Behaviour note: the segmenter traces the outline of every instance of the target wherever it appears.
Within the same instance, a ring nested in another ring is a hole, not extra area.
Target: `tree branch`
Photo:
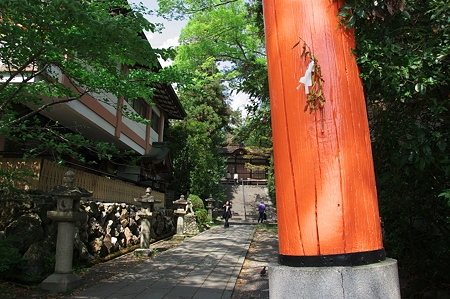
[[[14,78],[15,76],[19,74],[24,70],[33,62],[44,52],[44,48],[42,48],[36,53],[26,62],[18,69],[11,74],[10,75],[9,79],[3,83],[0,87],[0,92],[4,90],[10,83]]]
[[[8,123],[8,126],[19,123],[31,117],[36,115],[47,108],[55,105],[69,102],[75,100],[79,99],[84,95],[88,93],[87,91],[84,92],[79,94],[78,96],[65,99],[57,101],[54,101],[50,103],[45,104],[33,111],[15,120]],[[6,126],[0,126],[0,128],[4,128]]]
[[[244,48],[241,44],[237,38],[236,40],[235,40],[238,47],[241,51],[242,55],[244,56],[244,60],[247,60],[248,59]]]
[[[9,96],[9,98],[4,101],[0,106],[0,111],[4,109],[8,104],[12,102],[14,98],[25,85],[26,87],[27,82],[43,73],[46,69],[47,65],[46,66],[42,68],[39,72],[34,73],[29,77],[19,84],[18,88]]]
[[[236,0],[231,0],[227,1],[217,4],[201,8],[201,9],[194,10],[186,9],[187,13],[193,14],[198,12],[208,10],[213,9],[217,7],[231,3],[238,1]]]

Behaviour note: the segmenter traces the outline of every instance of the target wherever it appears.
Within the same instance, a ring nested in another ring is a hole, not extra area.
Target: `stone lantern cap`
[[[133,199],[137,202],[146,203],[159,203],[163,201],[156,198],[156,197],[151,195],[152,191],[151,187],[146,189],[146,194],[138,198]]]
[[[212,194],[210,194],[208,198],[204,200],[207,202],[214,202],[217,201],[212,198]]]
[[[176,211],[174,212],[177,214],[186,214],[185,208],[188,203],[188,201],[184,199],[184,195],[181,195],[179,199],[175,201],[173,201],[173,205],[174,204],[178,205],[178,207]]]
[[[94,194],[81,187],[74,186],[74,177],[75,175],[73,171],[70,170],[65,173],[65,175],[63,179],[64,185],[59,185],[52,188],[50,194],[56,197],[57,204],[56,211],[47,211],[47,216],[51,219],[55,221],[67,222],[84,221],[86,217],[85,213],[79,213],[80,203],[80,199],[83,197],[90,197]]]
[[[86,197],[90,197],[94,194],[90,191],[88,191],[82,187],[74,186],[74,177],[75,175],[73,171],[70,170],[65,173],[65,175],[63,179],[64,185],[60,185],[53,187],[51,191],[50,192],[51,195],[59,196],[72,197],[79,197],[77,198]]]
[[[141,209],[138,213],[138,216],[141,217],[149,219],[154,217],[153,212],[154,202],[158,203],[162,201],[160,200],[155,197],[151,195],[152,189],[148,187],[146,190],[146,194],[138,198],[133,199],[137,202],[140,202],[142,205]]]
[[[187,200],[184,199],[184,195],[181,195],[179,199],[175,201],[173,201],[173,204],[182,205],[187,205],[188,201],[187,203]]]

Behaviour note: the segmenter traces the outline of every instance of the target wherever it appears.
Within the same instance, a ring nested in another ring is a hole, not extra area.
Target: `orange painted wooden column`
[[[350,53],[356,46],[352,30],[338,26],[338,8],[346,3],[342,1],[324,0],[263,0],[272,116],[277,207],[279,230],[279,264],[295,266],[321,266],[369,264],[385,259],[382,240],[367,114],[362,86],[354,56]],[[300,78],[304,76],[310,61],[301,56],[304,41],[315,56],[322,71],[325,102],[323,110],[305,111],[306,95],[304,87],[297,89]]]

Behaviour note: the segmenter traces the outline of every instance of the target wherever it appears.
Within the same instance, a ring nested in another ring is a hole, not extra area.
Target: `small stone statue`
[[[194,214],[192,201],[191,200],[190,198],[187,199],[186,212],[188,214]]]

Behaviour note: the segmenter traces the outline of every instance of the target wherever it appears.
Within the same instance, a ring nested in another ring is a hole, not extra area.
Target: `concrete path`
[[[217,227],[213,228],[185,241],[179,245],[148,260],[124,273],[114,277],[107,281],[85,290],[73,297],[77,299],[86,298],[94,299],[101,298],[118,298],[122,299],[135,298],[145,299],[198,298],[212,299],[217,298],[231,298],[233,290],[255,231],[255,226],[245,225],[234,225],[230,222],[230,228]]]

